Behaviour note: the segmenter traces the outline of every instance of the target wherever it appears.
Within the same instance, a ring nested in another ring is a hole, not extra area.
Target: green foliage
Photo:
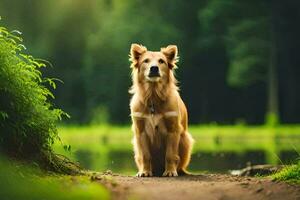
[[[239,87],[243,87],[248,86],[259,81],[264,81],[266,78],[268,62],[269,61],[268,56],[269,52],[268,35],[266,35],[267,30],[260,31],[267,28],[267,24],[266,20],[256,19],[252,19],[250,20],[243,20],[235,25],[231,26],[228,31],[228,35],[226,39],[227,48],[230,59],[229,71],[228,74],[228,83],[232,86]]]
[[[229,68],[227,78],[228,83],[232,86],[237,87],[243,87],[248,86],[259,81],[264,81],[266,78],[269,52],[270,32],[267,7],[265,1],[260,1],[255,3],[248,1],[231,0],[227,1],[211,0],[207,4],[199,13],[199,19],[202,23],[200,27],[205,36],[202,40],[202,43],[211,46],[216,45],[219,43],[225,46],[226,51],[229,61]],[[235,12],[238,10],[240,11],[239,13]]]
[[[69,116],[61,110],[54,108],[48,99],[55,98],[46,85],[49,85],[55,89],[55,79],[45,78],[42,76],[41,69],[46,66],[44,61],[36,59],[30,55],[23,53],[26,48],[21,42],[20,32],[16,31],[9,32],[5,27],[0,27],[0,132],[0,151],[14,157],[25,159],[39,159],[47,152],[51,152],[51,146],[56,138],[58,139],[57,131],[55,123],[62,118],[62,115]]]
[[[1,159],[0,166],[0,195],[1,199],[6,200],[25,200],[23,199],[32,200],[41,200],[39,199],[48,200],[89,200],[104,199],[102,200],[110,199],[107,190],[102,186],[98,183],[92,183],[87,176],[61,176],[47,175],[43,174],[39,171],[33,168],[29,168],[16,163],[9,163]]]
[[[297,165],[293,165],[287,166],[279,172],[271,176],[276,180],[286,181],[289,182],[296,183],[300,184],[300,163],[299,161]]]

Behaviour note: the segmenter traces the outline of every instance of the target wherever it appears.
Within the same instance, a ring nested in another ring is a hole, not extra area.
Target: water
[[[264,164],[275,164],[268,162],[266,153],[263,151],[256,150],[258,151],[247,151],[242,153],[234,152],[203,152],[201,151],[193,153],[192,156],[191,162],[189,166],[190,171],[195,172],[203,172],[226,173],[230,170],[243,168],[249,165]],[[75,159],[84,167],[92,170],[103,171],[110,170],[116,173],[134,174],[135,170],[135,164],[133,158],[133,154],[131,150],[108,150],[108,157],[104,156],[102,157],[101,153],[99,153],[83,149],[75,150]],[[288,164],[295,163],[297,158],[299,157],[298,153],[293,150],[283,151],[278,155],[279,162],[276,164]],[[108,161],[104,162],[103,161],[108,159]]]

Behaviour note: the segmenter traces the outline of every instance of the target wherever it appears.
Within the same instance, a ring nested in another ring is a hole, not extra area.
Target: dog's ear
[[[176,45],[170,45],[164,48],[161,48],[161,52],[165,55],[168,61],[168,65],[170,69],[176,68],[177,67],[176,64],[178,61],[178,50]]]
[[[138,63],[138,61],[141,55],[145,53],[147,50],[147,48],[141,45],[139,45],[134,43],[131,46],[130,53],[129,57],[131,58],[129,59],[132,63],[131,67],[136,67]]]

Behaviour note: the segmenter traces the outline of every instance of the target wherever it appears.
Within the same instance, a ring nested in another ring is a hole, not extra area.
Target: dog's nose
[[[150,71],[150,73],[156,74],[160,71],[159,70],[158,66],[151,66]]]

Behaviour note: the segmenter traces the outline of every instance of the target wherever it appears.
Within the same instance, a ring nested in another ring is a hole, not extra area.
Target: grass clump
[[[276,180],[286,181],[288,182],[300,184],[300,162],[297,163],[299,164],[287,166],[277,173],[271,176]]]
[[[60,109],[54,108],[49,99],[54,97],[49,88],[55,89],[56,86],[53,79],[43,77],[41,71],[41,67],[46,67],[45,62],[34,58],[33,56],[23,53],[26,48],[22,43],[22,39],[19,31],[9,31],[4,27],[0,27],[0,153],[7,155],[7,156],[19,159],[34,161],[56,171],[63,171],[70,168],[61,163],[67,163],[65,158],[63,159],[53,154],[51,147],[54,142],[58,137],[56,122],[64,116],[69,116]]]
[[[16,163],[8,162],[5,160],[1,159],[0,166],[0,195],[1,199],[7,200],[11,199],[16,200],[21,200],[25,199],[32,200],[92,200],[100,199],[103,200],[110,199],[108,191],[104,187],[98,183],[92,182],[88,176],[71,176],[46,175],[42,173],[37,169],[26,167]]]

